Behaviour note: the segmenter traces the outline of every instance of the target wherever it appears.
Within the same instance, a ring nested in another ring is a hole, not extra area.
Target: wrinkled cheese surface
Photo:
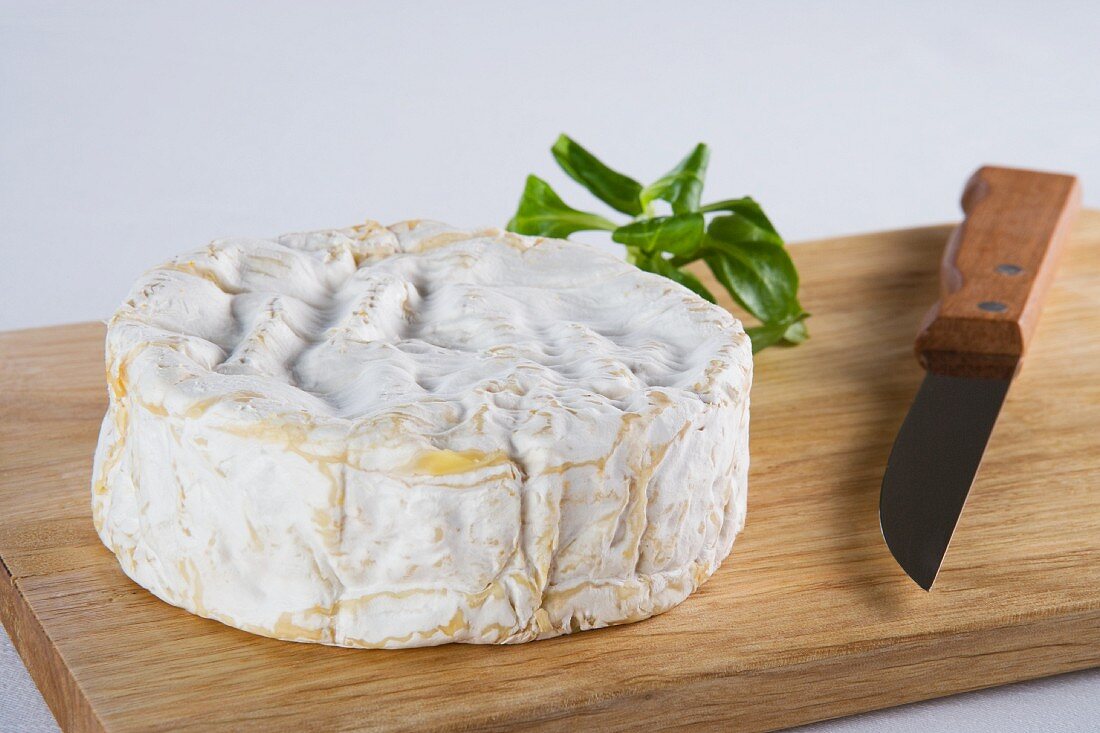
[[[283,639],[357,647],[408,647],[452,642],[514,643],[647,618],[679,603],[713,573],[728,553],[745,517],[751,355],[749,342],[738,320],[678,285],[572,241],[530,238],[494,230],[464,232],[436,223],[410,221],[387,228],[374,224],[265,239],[225,239],[146,272],[108,324],[106,355],[110,401],[97,448],[92,488],[94,521],[100,536],[131,578],[170,604],[248,631]]]

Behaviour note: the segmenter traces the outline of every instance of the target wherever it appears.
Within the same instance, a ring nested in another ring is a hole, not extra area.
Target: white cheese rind
[[[739,321],[674,283],[572,242],[523,237],[494,230],[466,233],[432,222],[406,222],[387,229],[375,224],[261,240],[226,239],[147,272],[109,323],[106,351],[110,401],[96,453],[92,491],[95,528],[131,578],[167,602],[247,631],[283,639],[359,647],[395,648],[453,642],[514,643],[647,618],[679,603],[720,566],[745,520],[751,349]]]

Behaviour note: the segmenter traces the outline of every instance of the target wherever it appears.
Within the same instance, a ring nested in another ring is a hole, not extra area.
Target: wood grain
[[[950,376],[1010,379],[1015,374],[1037,324],[1045,297],[1080,205],[1080,187],[1074,176],[988,166],[980,168],[968,181],[961,201],[966,218],[953,232],[944,253],[940,275],[940,299],[925,317],[915,343],[920,363],[929,371]]]
[[[913,335],[923,312],[937,297],[937,270],[949,226],[837,239],[794,247],[813,338],[795,349],[768,349],[756,359],[748,525],[722,569],[681,607],[642,623],[512,647],[449,646],[399,651],[349,650],[281,642],[246,634],[164,604],[127,580],[91,528],[89,491],[91,458],[105,401],[100,324],[85,324],[0,335],[0,593],[2,618],[63,728],[80,731],[461,730],[766,730],[1018,680],[1100,665],[1100,338],[1100,212],[1082,215],[1052,286],[1024,369],[1012,388],[934,594],[919,591],[893,561],[878,531],[878,489],[890,446],[923,374],[912,354]]]

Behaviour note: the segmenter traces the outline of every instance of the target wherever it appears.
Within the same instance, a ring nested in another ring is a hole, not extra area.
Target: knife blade
[[[900,566],[921,587],[929,591],[936,579],[1010,385],[1019,370],[1059,258],[1080,205],[1080,188],[1074,176],[988,166],[979,169],[968,181],[961,201],[965,219],[952,233],[944,252],[940,273],[940,298],[924,318],[914,348],[926,375],[893,445],[881,486],[880,525],[885,542]]]

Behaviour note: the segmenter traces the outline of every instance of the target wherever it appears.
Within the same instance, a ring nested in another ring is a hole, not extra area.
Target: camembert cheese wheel
[[[466,232],[428,221],[410,221],[387,228],[374,224],[265,239],[227,239],[148,271],[109,322],[105,347],[110,401],[96,452],[92,489],[94,526],[130,578],[170,604],[244,630],[281,639],[346,646],[395,648],[447,643],[515,643],[644,619],[679,604],[720,566],[743,523],[746,505],[751,348],[739,321],[678,285],[575,242],[519,236],[497,230]]]

